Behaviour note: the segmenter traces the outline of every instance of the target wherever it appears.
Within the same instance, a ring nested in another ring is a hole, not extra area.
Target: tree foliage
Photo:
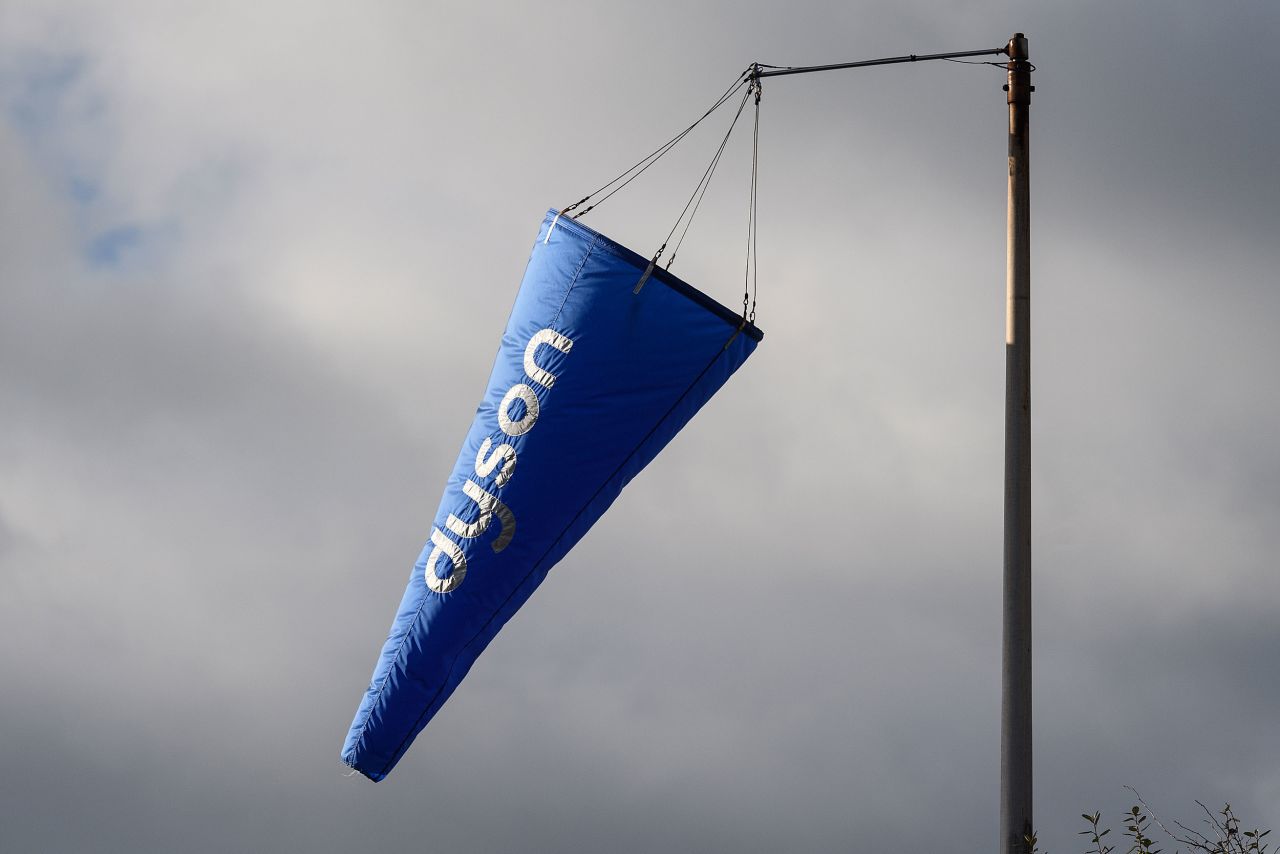
[[[1195,801],[1207,817],[1201,819],[1201,829],[1194,829],[1178,821],[1172,821],[1175,830],[1169,828],[1152,810],[1133,788],[1129,787],[1138,801],[1123,818],[1123,835],[1131,842],[1122,854],[1160,854],[1163,850],[1151,836],[1153,826],[1178,847],[1177,854],[1233,854],[1268,854],[1270,843],[1263,840],[1271,833],[1271,829],[1245,829],[1229,803],[1215,812],[1200,802]],[[1112,829],[1103,824],[1101,812],[1080,815],[1088,827],[1078,834],[1087,837],[1088,848],[1082,854],[1113,854],[1117,849],[1107,838]],[[1026,837],[1026,850],[1031,854],[1049,854],[1040,849],[1037,834]]]

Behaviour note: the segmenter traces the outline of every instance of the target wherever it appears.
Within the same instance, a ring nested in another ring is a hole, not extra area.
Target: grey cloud
[[[1050,850],[1069,850],[1081,810],[1120,811],[1131,783],[1167,814],[1191,816],[1192,799],[1229,799],[1250,819],[1276,825],[1280,790],[1273,740],[1277,531],[1274,245],[1274,59],[1261,49],[1278,18],[1262,3],[1212,11],[1195,4],[967,5],[946,12],[919,6],[558,6],[490,13],[390,3],[318,16],[302,4],[232,5],[202,15],[64,3],[17,6],[2,28],[6,55],[86,56],[70,95],[101,110],[57,113],[37,147],[16,123],[9,77],[0,149],[0,677],[0,846],[17,850],[334,850],[425,846],[444,851],[890,850],[923,828],[958,851],[992,844],[996,811],[1003,326],[1004,134],[999,71],[929,66],[769,82],[762,108],[761,351],[621,499],[504,631],[387,783],[345,779],[336,754],[484,380],[538,218],[629,164],[696,113],[749,60],[802,63],[988,45],[1024,28],[1039,66],[1034,114],[1038,819]],[[746,158],[729,151],[680,261],[683,274],[731,305],[739,296]],[[594,212],[595,225],[639,249],[665,231],[705,160],[697,149]],[[131,222],[168,224],[165,251],[105,268],[86,263],[85,239]],[[100,188],[91,204],[76,198],[71,176]]]

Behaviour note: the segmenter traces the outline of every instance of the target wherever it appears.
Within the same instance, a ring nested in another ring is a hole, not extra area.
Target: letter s
[[[485,438],[477,454],[475,462],[475,471],[478,477],[488,477],[500,463],[501,468],[495,481],[495,486],[501,488],[511,479],[517,459],[514,447],[504,443],[494,447],[491,438]],[[493,453],[489,454],[492,447]]]

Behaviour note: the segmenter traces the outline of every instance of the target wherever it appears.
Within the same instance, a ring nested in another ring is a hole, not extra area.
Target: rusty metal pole
[[[1027,38],[1018,32],[1008,42],[1008,184],[1006,364],[1006,397],[1002,657],[1000,854],[1027,854],[1027,838],[1032,832],[1032,653],[1031,558],[1030,313],[1030,263],[1028,119],[1032,88]]]

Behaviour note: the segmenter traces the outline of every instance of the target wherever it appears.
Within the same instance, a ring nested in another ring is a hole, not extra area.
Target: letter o
[[[537,396],[531,387],[520,382],[510,388],[498,406],[498,419],[500,428],[506,435],[514,437],[528,432],[534,425],[539,415],[539,404]],[[507,411],[509,407],[517,399],[523,401],[526,407],[526,412],[520,420],[512,420],[508,415]]]

